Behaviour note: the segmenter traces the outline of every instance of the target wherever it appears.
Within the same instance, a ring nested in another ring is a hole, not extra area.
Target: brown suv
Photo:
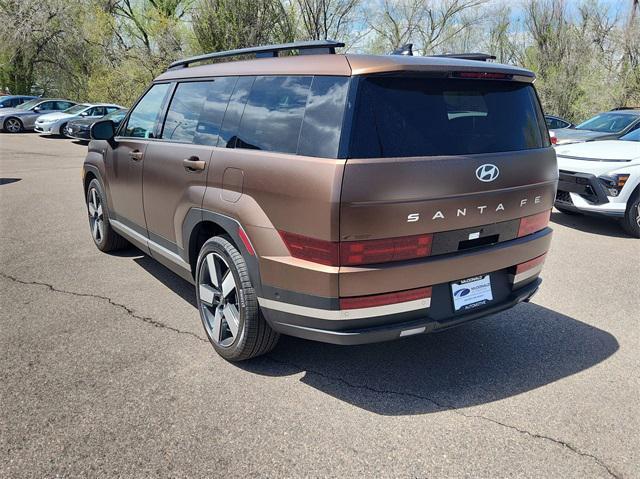
[[[557,186],[557,166],[530,71],[504,65],[452,57],[375,56],[335,54],[336,42],[318,41],[215,53],[176,62],[148,88],[116,130],[110,120],[95,122],[83,173],[91,231],[98,249],[109,252],[130,242],[196,285],[197,302],[205,330],[217,353],[230,360],[246,359],[272,350],[280,333],[338,344],[359,344],[436,331],[503,310],[529,299],[540,285],[539,273],[553,233],[547,226]],[[258,58],[188,67],[192,63],[253,53]]]

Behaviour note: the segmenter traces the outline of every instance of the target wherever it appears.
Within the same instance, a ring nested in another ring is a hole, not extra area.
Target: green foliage
[[[619,3],[600,0],[522,0],[518,2],[488,2],[484,0],[102,0],[0,0],[0,88],[16,93],[34,93],[59,96],[85,101],[111,101],[129,106],[169,63],[182,57],[208,52],[302,39],[334,38],[345,42],[352,51],[384,54],[405,43],[412,43],[419,54],[442,53],[465,50],[492,52],[502,62],[525,66],[537,73],[536,85],[546,111],[578,122],[599,111],[625,105],[640,106],[640,8],[631,0]]]

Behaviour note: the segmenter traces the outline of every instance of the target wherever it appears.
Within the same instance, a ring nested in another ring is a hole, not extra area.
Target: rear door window
[[[151,87],[140,101],[136,105],[133,110],[122,133],[124,137],[145,138],[153,138],[154,132],[159,116],[161,112],[164,99],[169,89],[169,83],[163,84],[156,84]]]
[[[397,77],[367,77],[360,81],[349,156],[357,158],[432,156],[474,154],[525,150],[548,146],[542,131],[545,127],[533,87],[528,84],[507,81],[440,79],[395,76]]]
[[[256,77],[239,77],[237,80],[226,110],[217,146],[220,147],[235,148],[237,141],[237,135],[238,129],[247,100]]]
[[[211,82],[207,81],[203,82],[187,82],[178,84],[169,107],[161,137],[164,139],[178,142],[191,143],[196,135],[196,130],[203,106],[207,96],[208,89]]]
[[[296,153],[312,77],[300,77],[263,76],[257,77],[249,95],[241,121],[236,147],[286,153]]]
[[[210,82],[205,101],[199,119],[194,138],[194,143],[215,146],[217,145],[219,138],[220,130],[225,114],[231,94],[237,81],[237,77],[222,77]]]

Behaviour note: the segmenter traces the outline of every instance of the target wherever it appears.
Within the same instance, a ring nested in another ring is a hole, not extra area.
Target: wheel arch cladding
[[[211,237],[223,235],[227,237],[235,248],[240,252],[247,265],[250,278],[257,294],[261,292],[261,283],[257,258],[248,251],[240,238],[239,231],[240,223],[233,218],[214,212],[197,208],[191,208],[188,213],[183,224],[183,245],[188,246],[186,249],[190,266],[193,277],[195,277],[198,255],[203,244]]]

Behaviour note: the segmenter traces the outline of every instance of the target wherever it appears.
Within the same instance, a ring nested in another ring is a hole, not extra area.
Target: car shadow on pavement
[[[135,262],[185,301],[197,308],[194,286],[164,266],[154,259],[148,256],[135,248],[131,248],[120,251],[116,254],[126,256],[130,254]],[[199,321],[196,308],[195,311],[194,319]]]
[[[234,365],[252,374],[279,377],[304,373],[300,381],[326,394],[360,408],[382,415],[407,415],[431,413],[453,408],[462,408],[493,402],[527,392],[589,369],[613,355],[620,348],[617,340],[609,333],[557,312],[532,303],[523,303],[510,310],[443,332],[412,337],[390,342],[355,346],[339,346],[282,336],[275,350],[267,355]],[[154,260],[132,248],[121,253],[131,255],[136,263],[194,307],[193,321],[199,321],[193,286]]]
[[[407,415],[431,413],[454,408],[463,408],[493,402],[530,391],[583,371],[603,361],[615,353],[619,346],[614,336],[602,330],[535,304],[520,304],[512,310],[440,333],[412,337],[392,342],[348,347],[331,345],[283,337],[275,350],[265,357],[237,365],[254,374],[279,376],[305,373],[301,380],[305,384],[347,403],[381,415]]]
[[[558,212],[554,210],[551,215],[550,221],[558,224],[584,232],[602,235],[619,238],[632,238],[624,232],[621,225],[613,218],[589,216],[580,214],[576,215],[569,215],[564,213]]]
[[[14,183],[22,180],[20,179],[22,178],[0,178],[0,185],[2,185]]]

